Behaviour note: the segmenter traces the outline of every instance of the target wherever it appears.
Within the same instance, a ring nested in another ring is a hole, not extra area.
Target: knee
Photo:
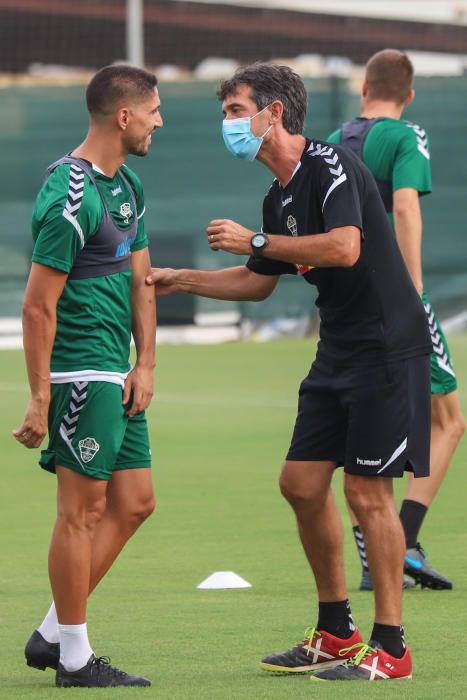
[[[358,520],[358,513],[365,505],[363,495],[357,487],[345,477],[344,482],[344,493],[348,504],[357,517]]]
[[[156,507],[156,500],[154,495],[152,495],[139,505],[139,507],[135,515],[136,520],[141,524],[143,522],[153,513]]]
[[[442,432],[445,439],[457,444],[462,437],[466,429],[466,422],[463,414],[459,412],[454,416],[450,417],[449,420],[445,420],[439,417],[434,417],[434,423],[438,425],[439,428]]]
[[[449,407],[443,411],[443,405],[440,400],[440,406],[433,400],[432,421],[432,425],[437,427],[443,434],[444,438],[456,443],[460,441],[467,427],[466,420],[459,406]]]
[[[283,469],[279,479],[279,487],[282,495],[289,503],[294,508],[304,504],[313,506],[314,504],[319,505],[320,499],[310,480],[300,477],[295,474],[290,473],[286,466]],[[323,496],[323,502],[326,500]]]
[[[382,494],[378,489],[372,489],[370,483],[360,483],[347,477],[344,482],[344,491],[346,499],[357,519],[360,523],[367,518],[376,516],[379,512],[383,513],[386,509],[387,505],[387,498],[386,494]]]
[[[300,489],[300,485],[295,479],[291,479],[285,468],[283,470],[279,478],[279,488],[282,495],[288,502],[290,502],[300,497],[301,496]]]
[[[452,437],[456,442],[459,442],[465,432],[466,428],[466,421],[463,414],[459,411],[451,422],[450,429]]]
[[[139,501],[121,517],[127,529],[133,532],[154,512],[156,505],[156,501],[154,495],[152,494],[145,499]]]
[[[106,498],[103,496],[97,500],[85,504],[79,503],[71,505],[69,504],[61,504],[59,508],[58,517],[68,530],[85,532],[88,534],[93,535],[105,511],[106,503]]]

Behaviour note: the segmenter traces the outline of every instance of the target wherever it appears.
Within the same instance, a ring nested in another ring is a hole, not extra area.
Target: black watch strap
[[[261,258],[264,250],[269,243],[268,235],[262,232],[257,232],[251,237],[250,243],[254,257]]]

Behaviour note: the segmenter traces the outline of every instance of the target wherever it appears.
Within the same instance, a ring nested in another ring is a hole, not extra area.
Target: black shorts
[[[401,477],[405,469],[413,472],[416,477],[429,476],[429,461],[431,418],[430,359],[428,355],[374,367],[330,368],[315,362],[300,387],[297,419],[287,460],[310,461],[334,461],[349,474],[372,476]]]

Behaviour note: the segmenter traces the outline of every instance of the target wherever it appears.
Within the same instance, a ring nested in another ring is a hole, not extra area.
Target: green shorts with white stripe
[[[427,294],[423,292],[422,299],[427,315],[433,349],[431,356],[431,394],[447,394],[451,393],[457,389],[457,381],[449,349],[444,334],[440,325],[436,318],[432,308]]]
[[[103,480],[110,479],[114,471],[128,469],[151,467],[151,454],[145,413],[141,412],[129,419],[125,414],[129,407],[122,405],[122,389],[119,384],[99,381],[77,381],[72,383],[60,384],[51,384],[51,402],[49,412],[49,444],[47,449],[42,451],[39,463],[46,471],[55,472],[57,466],[64,466],[84,475]]]

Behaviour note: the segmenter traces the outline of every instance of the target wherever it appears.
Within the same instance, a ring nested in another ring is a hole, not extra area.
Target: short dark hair
[[[249,66],[238,69],[232,77],[223,81],[217,93],[217,97],[221,102],[229,95],[235,92],[240,85],[249,85],[252,89],[252,98],[260,111],[276,100],[281,101],[284,107],[283,120],[283,127],[291,134],[301,134],[303,130],[307,106],[307,93],[303,82],[299,75],[287,66],[257,62]]]
[[[370,99],[378,99],[396,102],[398,104],[402,104],[408,96],[412,87],[414,72],[413,64],[405,53],[394,49],[384,49],[371,57],[367,63],[366,68],[366,78],[369,88],[369,95]]]
[[[111,114],[124,101],[136,102],[147,98],[154,90],[157,85],[157,79],[155,75],[143,69],[125,65],[110,65],[99,70],[90,81],[86,91],[86,100],[89,113],[93,116]]]

